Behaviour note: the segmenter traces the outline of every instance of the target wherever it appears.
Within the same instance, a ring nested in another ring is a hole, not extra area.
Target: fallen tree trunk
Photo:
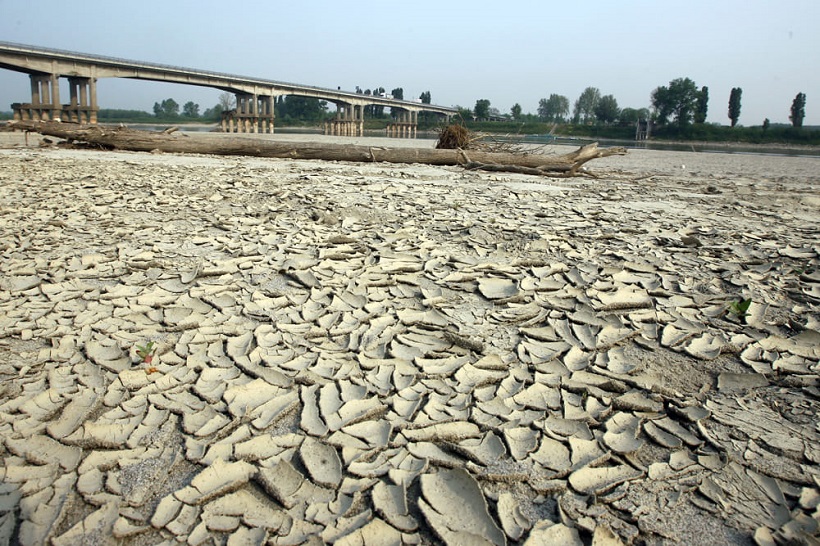
[[[155,132],[136,130],[127,128],[40,121],[15,121],[8,124],[14,128],[73,141],[78,141],[120,150],[225,155],[241,155],[259,157],[365,162],[416,163],[436,165],[462,165],[472,169],[519,172],[555,176],[592,175],[580,169],[587,161],[614,155],[624,155],[627,151],[623,147],[598,149],[597,143],[586,145],[571,153],[560,155],[526,154],[420,148],[393,148],[312,142],[289,142],[224,135],[182,134],[171,131]]]

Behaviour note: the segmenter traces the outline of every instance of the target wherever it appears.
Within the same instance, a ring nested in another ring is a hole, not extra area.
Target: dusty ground
[[[650,544],[816,544],[820,497],[820,389],[820,160],[813,158],[638,151],[589,164],[602,179],[549,179],[416,165],[361,164],[81,151],[22,146],[21,135],[0,134],[0,376],[0,435],[3,439],[0,540],[24,543],[253,543]],[[151,340],[158,348],[152,363],[144,364],[135,352]],[[358,143],[432,146],[432,142],[349,139]]]

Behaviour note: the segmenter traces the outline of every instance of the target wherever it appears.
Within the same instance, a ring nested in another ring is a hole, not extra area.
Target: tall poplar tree
[[[694,120],[695,123],[705,123],[708,109],[709,91],[707,86],[703,86],[699,92],[695,107]]]
[[[795,128],[799,128],[803,126],[803,122],[805,115],[806,94],[801,92],[796,95],[791,107],[791,114],[789,118]]]
[[[732,88],[730,95],[728,111],[728,116],[731,121],[731,127],[735,127],[739,118],[741,110],[741,101],[742,89],[738,87],[739,88]]]

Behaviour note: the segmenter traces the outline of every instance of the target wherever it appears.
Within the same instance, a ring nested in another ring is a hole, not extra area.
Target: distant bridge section
[[[386,106],[398,114],[395,122],[388,127],[388,136],[415,137],[419,112],[431,112],[448,118],[458,112],[455,108],[439,106],[384,97],[264,79],[87,54],[4,42],[0,42],[0,67],[29,74],[31,82],[31,103],[12,103],[15,120],[60,120],[96,124],[98,107],[96,83],[99,78],[130,78],[215,88],[236,94],[236,109],[223,113],[222,129],[227,132],[274,132],[274,103],[276,96],[293,95],[316,98],[337,104],[337,118],[325,123],[325,134],[355,136],[363,134],[364,107],[370,105]],[[63,104],[60,97],[59,80],[62,76],[68,79],[70,96],[68,104]]]

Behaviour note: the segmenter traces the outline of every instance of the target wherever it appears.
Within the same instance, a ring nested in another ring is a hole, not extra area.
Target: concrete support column
[[[47,121],[48,117],[43,118],[43,113],[42,106],[48,102],[47,87],[44,90],[43,83],[43,76],[34,74],[30,76],[32,93],[30,113],[30,119],[37,121],[43,119]]]
[[[70,102],[63,109],[63,115],[67,117],[70,121],[80,123],[96,123],[96,92],[90,93],[94,86],[95,79],[91,78],[69,77]],[[91,96],[95,97],[92,102]]]
[[[68,120],[75,123],[82,123],[81,119],[81,115],[79,107],[79,84],[76,78],[69,78],[69,95],[70,97],[67,114]]]
[[[32,75],[30,76],[31,88],[31,104],[38,107],[41,102],[40,89],[40,85],[39,76]]]
[[[90,96],[90,100],[89,123],[93,124],[97,124],[97,113],[99,109],[97,99],[97,94],[96,85],[97,79],[92,77],[88,79],[88,87]]]
[[[85,81],[79,81],[71,88],[79,91],[78,104],[78,119],[80,123],[88,123],[91,118],[91,110],[85,111],[80,107],[90,107],[89,98],[89,92],[90,78]]]
[[[51,95],[53,109],[51,115],[52,119],[57,120],[61,120],[62,114],[62,108],[59,91],[59,74],[52,74],[50,79]]]
[[[252,110],[253,108],[252,115],[253,133],[259,133],[259,97],[255,93],[252,97]]]
[[[31,119],[41,120],[60,119],[62,108],[59,96],[59,74],[48,74],[44,75],[30,75],[32,95],[30,110]]]
[[[231,133],[238,132],[242,132],[242,124],[243,104],[244,99],[242,94],[235,94],[235,105],[234,114],[230,119],[229,117],[230,131]]]

